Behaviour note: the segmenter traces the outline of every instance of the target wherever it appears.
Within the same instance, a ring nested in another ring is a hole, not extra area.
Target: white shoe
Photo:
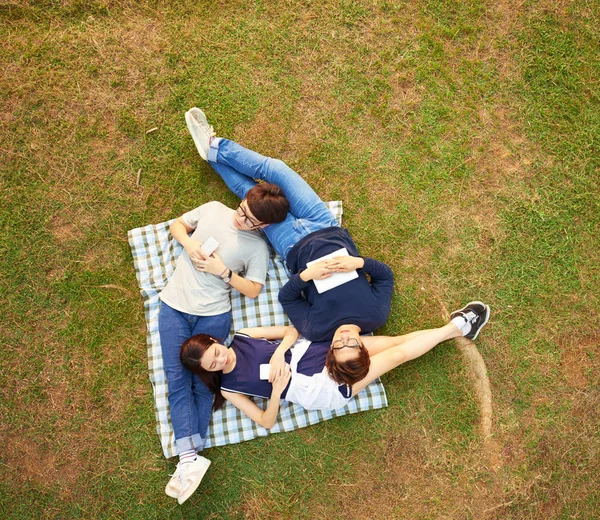
[[[193,139],[197,149],[200,155],[205,161],[208,160],[208,154],[210,143],[210,138],[216,135],[212,126],[209,125],[206,117],[203,111],[195,107],[188,110],[185,114],[185,118],[188,129]]]
[[[199,455],[193,462],[182,464],[180,471],[181,473],[179,479],[182,484],[181,490],[178,497],[178,503],[182,504],[196,491],[211,463],[212,462],[207,459]]]
[[[182,491],[183,484],[180,478],[181,476],[181,465],[182,464],[178,463],[175,472],[165,488],[165,493],[170,497],[177,499]]]

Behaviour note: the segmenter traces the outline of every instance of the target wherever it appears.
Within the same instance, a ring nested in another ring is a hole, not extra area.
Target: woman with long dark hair
[[[272,428],[277,420],[281,399],[297,403],[307,409],[336,409],[345,406],[349,400],[377,378],[401,364],[421,356],[443,341],[461,336],[475,339],[489,318],[490,308],[481,302],[470,302],[466,307],[452,313],[450,322],[440,328],[418,331],[400,336],[360,336],[360,331],[355,325],[342,325],[336,331],[333,342],[311,342],[299,336],[294,327],[263,327],[242,329],[236,335],[228,348],[209,335],[199,334],[187,340],[182,346],[180,353],[181,364],[198,375],[215,396],[214,408],[218,409],[227,400],[264,428]],[[338,358],[348,359],[349,373],[341,375],[330,369],[327,363],[335,353]],[[264,411],[247,396],[256,396],[270,399]],[[371,358],[366,373],[362,356]],[[267,373],[261,365],[269,365]],[[349,378],[353,384],[346,384]]]

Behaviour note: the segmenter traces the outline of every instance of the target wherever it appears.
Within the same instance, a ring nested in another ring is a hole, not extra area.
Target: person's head
[[[242,202],[241,206],[245,211],[247,219],[246,223],[250,229],[253,229],[267,225],[284,221],[289,210],[289,202],[280,187],[274,184],[265,182],[260,182],[248,191],[245,198]]]
[[[222,407],[225,401],[220,392],[221,370],[231,363],[232,359],[228,349],[217,340],[206,334],[199,334],[190,338],[184,342],[180,350],[180,360],[183,366],[198,376],[215,396],[215,400],[213,406],[213,411]]]
[[[370,365],[370,356],[360,337],[360,328],[355,325],[342,325],[335,331],[328,354],[326,358],[326,365],[329,376],[335,381],[341,384],[346,384],[351,386],[365,378],[368,373]]]

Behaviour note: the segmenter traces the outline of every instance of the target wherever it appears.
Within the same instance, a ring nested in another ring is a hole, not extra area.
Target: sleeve
[[[269,259],[269,254],[267,246],[263,243],[257,254],[252,255],[245,265],[244,278],[251,281],[264,285],[265,286]]]
[[[206,204],[189,211],[183,214],[182,218],[188,227],[195,229],[197,228],[199,220],[201,219],[204,214]]]
[[[393,273],[389,266],[372,258],[364,257],[364,265],[363,270],[371,276],[371,284],[373,293],[380,302],[390,308],[393,291],[394,282]]]
[[[303,337],[308,337],[309,333],[309,321],[311,305],[303,296],[302,291],[312,282],[305,282],[301,279],[299,274],[294,274],[286,284],[281,289],[279,293],[278,298],[285,312],[294,326]]]

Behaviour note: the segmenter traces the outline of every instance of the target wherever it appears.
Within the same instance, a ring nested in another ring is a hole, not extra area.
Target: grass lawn
[[[596,518],[600,509],[600,290],[600,87],[600,3],[594,0],[482,1],[287,0],[208,3],[203,1],[17,0],[0,2],[0,303],[0,517],[10,519],[48,518],[115,519],[263,519]],[[487,365],[492,412],[481,409],[478,389],[465,349],[452,341],[383,377],[391,405],[383,410],[333,420],[302,430],[205,452],[213,464],[197,492],[181,507],[162,491],[176,462],[164,460],[155,430],[152,394],[147,372],[144,317],[126,234],[129,229],[170,219],[209,200],[237,203],[216,174],[199,158],[185,125],[184,112],[193,105],[203,108],[219,134],[286,162],[306,179],[325,200],[344,200],[344,219],[362,253],[389,263],[397,278],[392,313],[383,333],[396,334],[443,324],[443,314],[474,298],[489,302],[494,314],[475,345]]]

